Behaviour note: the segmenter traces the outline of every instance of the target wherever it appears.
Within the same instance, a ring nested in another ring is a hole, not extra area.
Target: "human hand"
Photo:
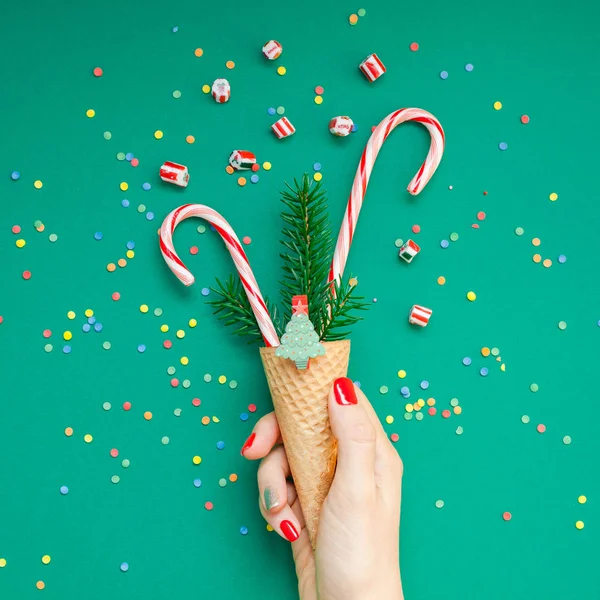
[[[251,460],[262,459],[258,470],[259,504],[262,515],[281,536],[291,542],[301,600],[403,600],[399,566],[399,524],[401,495],[402,461],[388,439],[375,412],[365,395],[347,377],[335,380],[329,396],[329,414],[333,433],[338,441],[338,461],[333,483],[321,511],[316,548],[313,552],[304,523],[302,512],[293,483],[285,480],[290,476],[290,469],[281,439],[279,427],[274,413],[267,414],[258,421],[242,449],[242,455]]]

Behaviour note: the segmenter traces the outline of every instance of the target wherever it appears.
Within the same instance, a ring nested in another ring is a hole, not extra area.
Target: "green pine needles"
[[[355,296],[355,285],[351,285],[352,279],[332,284],[327,282],[333,251],[333,237],[327,214],[327,200],[320,182],[314,184],[306,173],[299,183],[295,178],[293,186],[286,184],[287,188],[282,194],[282,201],[285,207],[281,215],[285,225],[283,230],[281,243],[285,249],[280,254],[282,261],[281,297],[284,304],[283,314],[278,311],[277,306],[265,300],[278,335],[282,335],[284,325],[290,320],[292,299],[296,295],[306,295],[308,300],[309,316],[321,341],[332,341],[346,338],[349,334],[351,326],[361,319],[355,312],[367,308],[364,298]],[[226,325],[234,327],[233,333],[249,336],[249,341],[261,341],[262,337],[242,285],[238,278],[231,275],[224,284],[217,279],[217,287],[212,289],[218,298],[210,302],[214,312]]]

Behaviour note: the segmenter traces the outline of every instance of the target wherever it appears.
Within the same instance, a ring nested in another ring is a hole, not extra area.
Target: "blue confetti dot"
[[[445,249],[449,247],[449,241],[445,239],[444,239],[440,241],[440,246]]]
[[[87,323],[84,323],[82,327],[83,332],[87,333],[88,332],[91,330],[91,326]]]
[[[146,219],[150,221],[152,221],[153,220],[155,215],[154,214],[154,213],[150,211],[146,213]]]
[[[500,142],[498,147],[501,151],[505,151],[506,150],[508,146],[506,142]]]
[[[240,415],[240,420],[245,422],[246,421],[247,421],[249,417],[248,413],[244,412],[243,411]]]
[[[63,353],[67,354],[71,353],[72,347],[68,345],[65,345],[63,348]]]
[[[275,115],[276,113],[276,109],[273,107],[269,107],[267,110],[268,114],[271,115]]]
[[[201,293],[203,296],[207,296],[211,293],[210,292],[209,288],[205,288],[207,287],[203,288],[202,287]]]
[[[147,182],[146,182],[142,184],[142,186],[143,190],[148,191],[151,189],[151,184]]]
[[[253,174],[250,179],[252,183],[256,184],[259,180],[259,176],[257,174]]]
[[[201,480],[197,478],[193,480],[193,485],[197,488],[201,487],[202,484]]]
[[[103,330],[103,324],[101,323],[96,323],[94,326],[94,328],[95,332],[99,333],[100,332]]]
[[[128,199],[123,199],[121,202],[122,206],[126,208],[129,207],[130,203]]]
[[[94,238],[99,241],[100,240],[104,237],[103,236],[102,232],[95,232],[94,234]]]
[[[446,71],[441,71],[440,74],[440,78],[444,80],[448,78],[448,72]]]
[[[146,346],[143,344],[139,344],[137,348],[137,351],[140,353],[144,353],[146,350]]]
[[[567,260],[567,259],[566,255],[561,254],[560,256],[559,254],[558,261],[559,263],[564,264]]]
[[[131,161],[134,157],[133,153],[129,152],[128,152],[125,157],[128,162],[132,162]]]
[[[361,386],[361,382],[359,381],[354,381],[354,383],[360,390]]]
[[[244,526],[240,527],[240,534],[243,535],[247,535],[248,533],[248,528]]]
[[[403,396],[406,396],[410,394],[410,391],[408,387],[406,386],[402,386],[400,392]]]
[[[174,26],[172,29],[172,32],[175,33],[178,31],[178,26]]]
[[[135,247],[135,242],[133,241],[128,241],[126,246],[129,250],[133,250]]]
[[[356,132],[358,129],[358,125],[355,123],[353,123],[351,130],[351,132]]]
[[[96,317],[94,316],[92,316],[88,318],[87,321],[90,325],[94,325],[92,324],[96,323]]]
[[[60,487],[60,494],[62,495],[66,495],[69,493],[69,489],[68,487],[63,485],[63,486]]]
[[[11,174],[11,176],[12,180],[16,181],[16,180],[20,179],[20,172],[16,171],[13,171]]]
[[[489,371],[488,368],[484,367],[480,369],[480,375],[484,377],[488,375]]]
[[[472,72],[474,68],[473,64],[469,63],[465,65],[465,70],[468,72]]]
[[[313,165],[314,172],[315,171],[320,171],[322,167],[321,163],[317,162],[316,161]]]
[[[462,361],[463,365],[468,366],[470,366],[472,362],[472,359],[469,357],[464,357]]]
[[[422,380],[420,384],[421,389],[425,390],[428,389],[429,385],[429,382],[426,380]]]
[[[225,442],[223,441],[218,441],[216,445],[217,449],[221,450],[224,449],[225,446]]]
[[[123,572],[127,572],[129,569],[129,564],[126,562],[122,562],[120,566],[120,570]]]

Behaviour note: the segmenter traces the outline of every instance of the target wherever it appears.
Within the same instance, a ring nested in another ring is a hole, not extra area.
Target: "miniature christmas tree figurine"
[[[308,369],[309,359],[324,355],[325,351],[324,346],[319,342],[319,338],[312,323],[308,317],[308,305],[307,296],[304,295],[300,296],[294,296],[292,302],[292,316],[285,329],[285,333],[281,339],[281,345],[276,350],[275,354],[279,357],[288,358],[294,361],[298,370],[303,370]]]

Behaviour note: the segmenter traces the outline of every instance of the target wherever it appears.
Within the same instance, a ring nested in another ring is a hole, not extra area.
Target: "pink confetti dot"
[[[172,347],[172,342],[169,340],[165,340],[163,343],[164,348],[169,349]]]
[[[314,92],[315,90],[315,94],[320,95],[322,95],[324,92],[324,88],[321,86],[316,86]]]
[[[118,449],[114,448],[110,450],[110,453],[111,457],[115,458],[118,457],[119,453]]]
[[[22,275],[23,279],[28,280],[30,279],[32,275],[30,271],[29,270],[25,270]]]
[[[139,159],[137,158],[133,158],[130,163],[132,167],[137,167],[139,164]]]
[[[477,219],[480,221],[484,220],[486,216],[486,213],[482,211],[481,211],[477,213]]]
[[[190,254],[194,255],[198,254],[199,249],[198,248],[197,246],[194,246],[190,247]]]
[[[412,226],[412,232],[416,234],[420,233],[421,229],[419,225],[417,224],[416,224]]]
[[[249,412],[253,413],[256,412],[257,408],[255,404],[249,404],[248,407]]]
[[[247,245],[249,245],[251,242],[251,238],[249,236],[245,236],[242,238],[242,242]]]
[[[200,406],[201,404],[201,400],[198,398],[193,398],[192,401],[192,405],[196,407]]]
[[[14,225],[12,228],[12,233],[15,234],[19,234],[21,231],[21,227],[18,225]]]
[[[526,124],[528,124],[530,120],[529,116],[527,115],[522,115],[520,121],[521,119],[521,123]]]
[[[111,297],[113,301],[119,301],[121,296],[119,292],[114,292]]]
[[[125,411],[129,411],[131,408],[131,402],[127,401],[125,402],[124,402],[122,406]]]
[[[52,336],[51,330],[47,329],[46,328],[43,332],[43,336],[44,338],[48,338]]]
[[[429,415],[432,416],[433,416],[437,413],[437,409],[434,407],[429,407],[428,412]]]
[[[176,378],[172,378],[170,383],[173,388],[174,388],[178,387],[179,383],[179,380]]]
[[[4,316],[0,315],[0,324],[4,323],[3,322],[3,317]]]
[[[419,48],[419,44],[416,42],[414,42],[410,44],[410,50],[414,52],[416,52]]]
[[[392,433],[390,437],[391,441],[395,443],[396,442],[399,440],[399,435],[396,433]]]
[[[479,224],[472,224],[472,228],[477,229],[481,228],[480,227]]]
[[[442,417],[446,419],[450,417],[451,413],[450,410],[446,409],[443,411],[442,412]]]
[[[544,424],[540,424],[536,426],[538,427],[536,428],[539,433],[543,433],[546,431],[546,427]]]
[[[512,517],[512,515],[511,513],[507,511],[508,512],[504,512],[502,516],[504,521],[510,521]]]
[[[93,72],[94,76],[99,77],[103,76],[103,72],[102,68],[98,67],[97,67],[93,69]]]
[[[212,510],[214,506],[212,502],[208,501],[207,501],[204,506],[207,511],[211,511]]]

